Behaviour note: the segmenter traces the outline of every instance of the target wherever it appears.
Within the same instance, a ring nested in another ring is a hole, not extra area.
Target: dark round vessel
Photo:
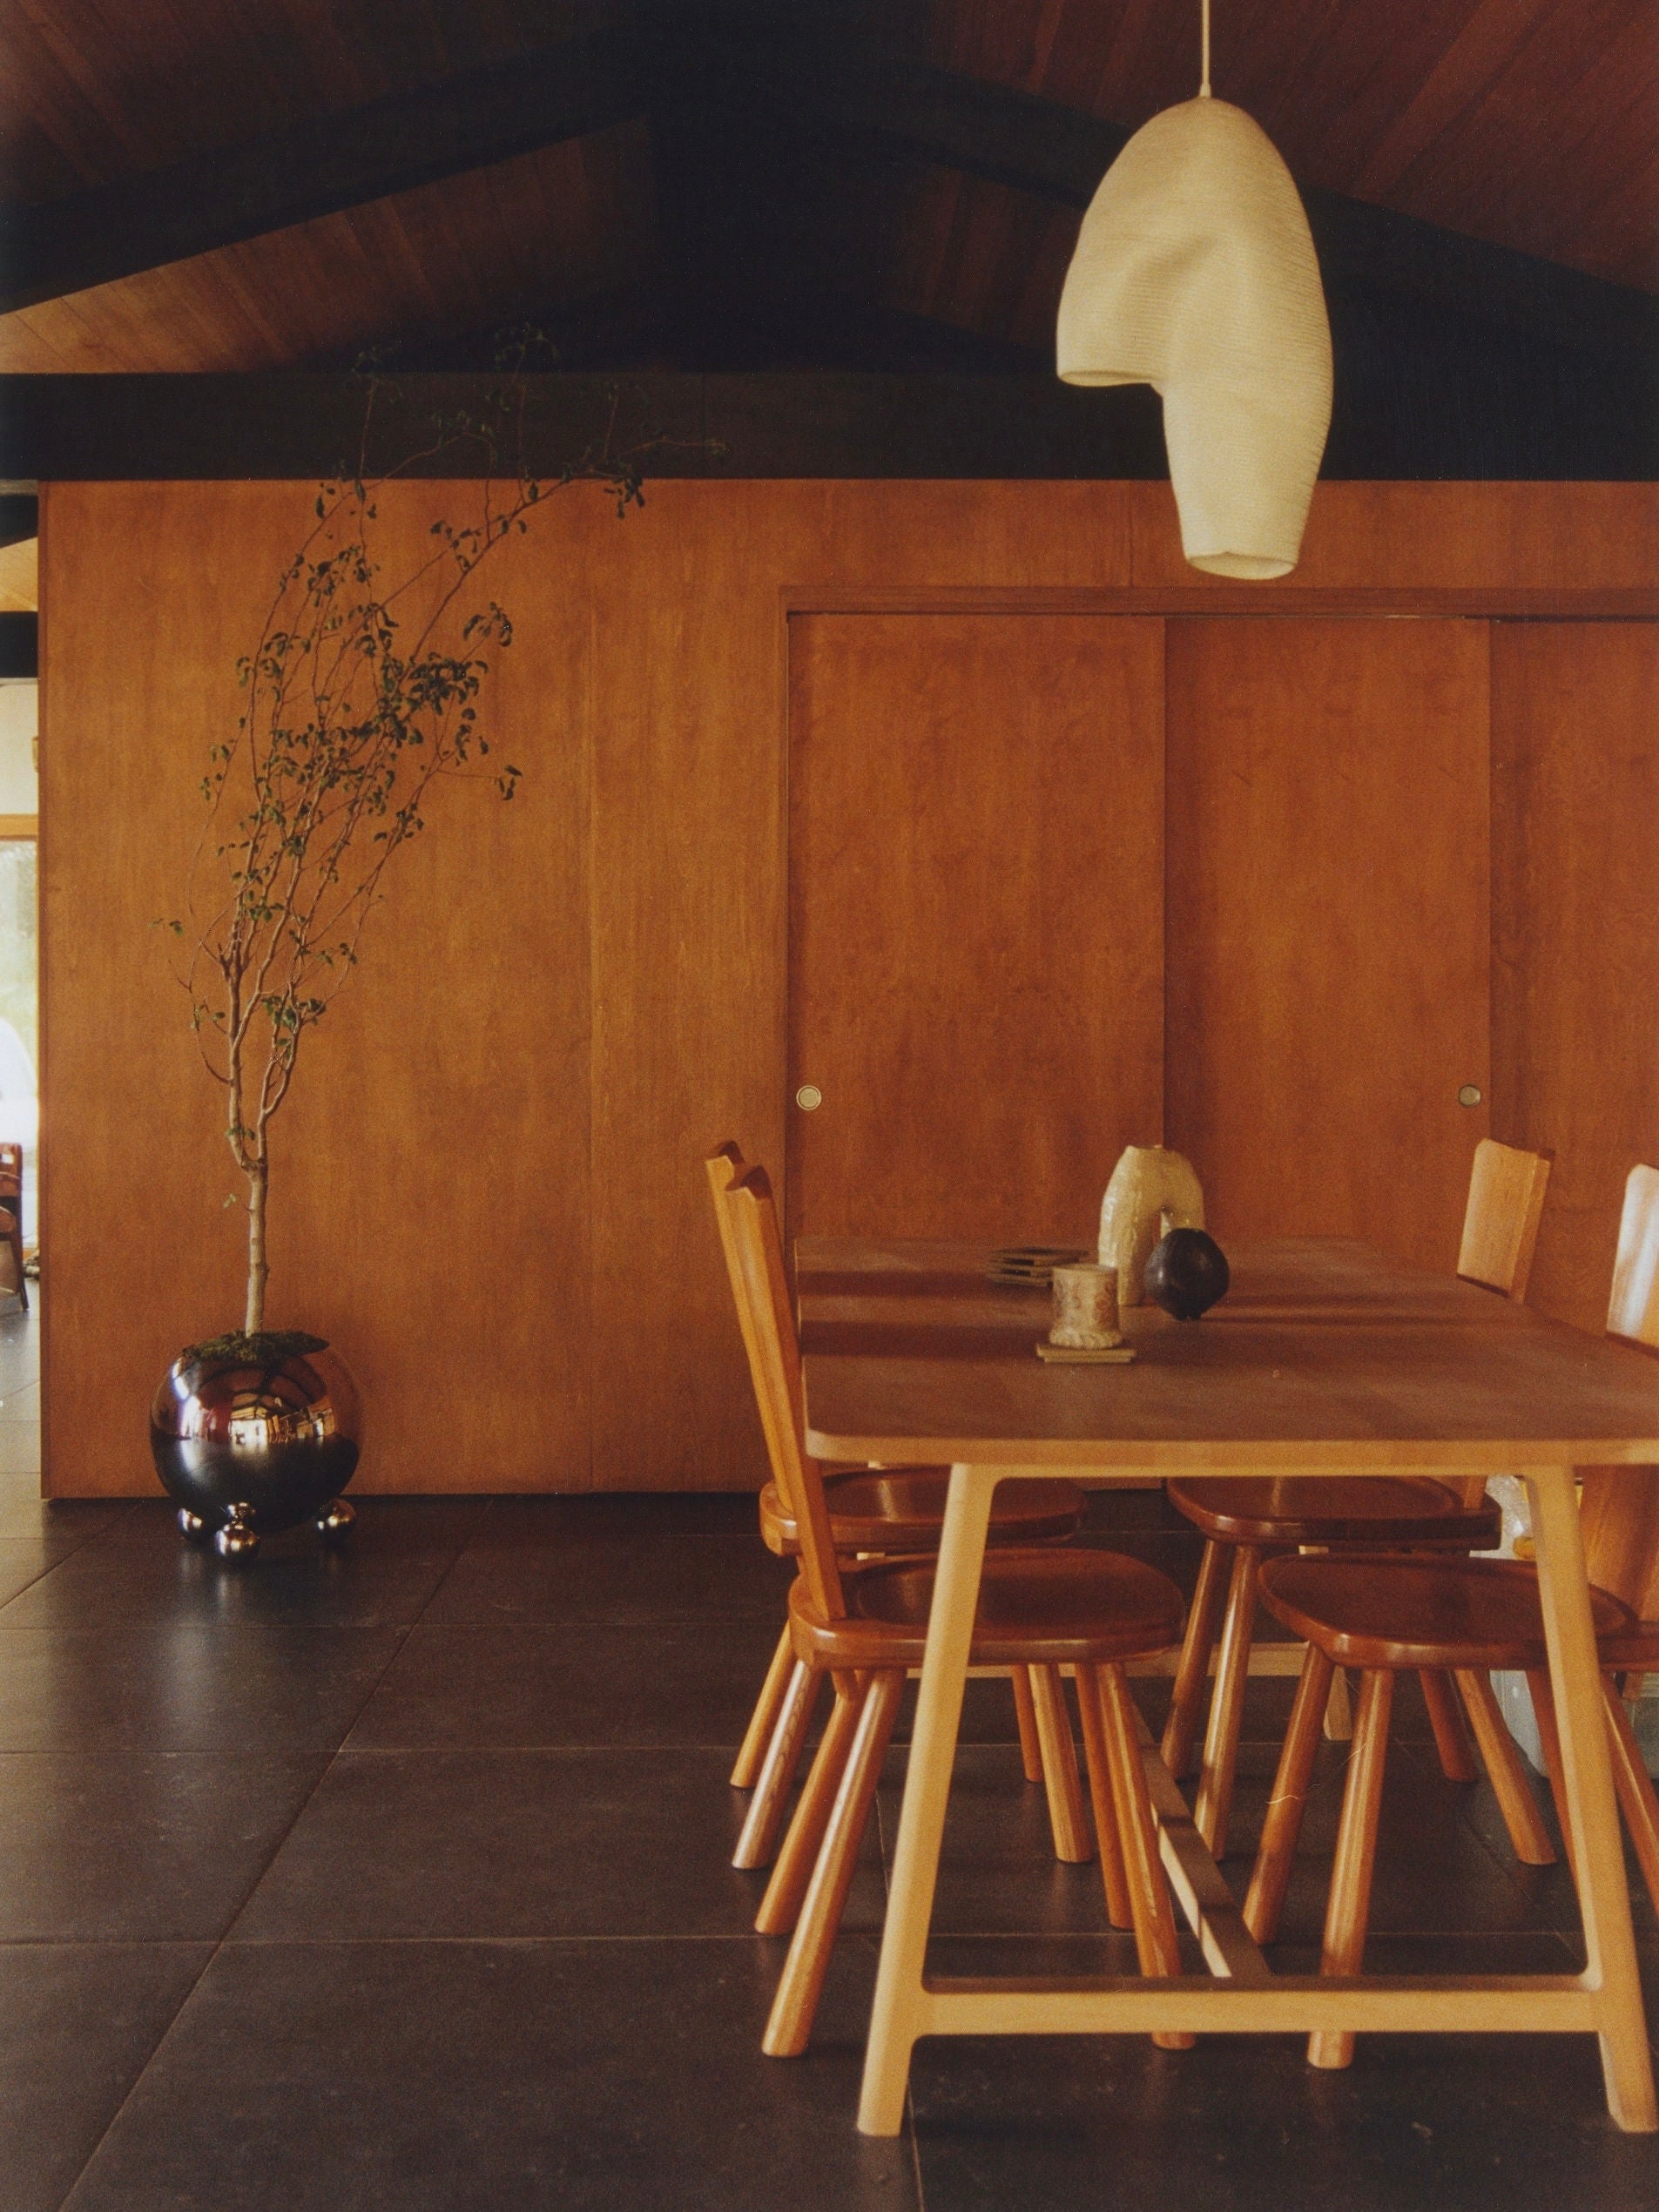
[[[1143,1274],[1147,1294],[1178,1320],[1196,1320],[1226,1294],[1230,1285],[1230,1268],[1221,1248],[1204,1231],[1181,1227],[1167,1233],[1150,1254]]]
[[[320,1339],[288,1332],[248,1339],[228,1339],[189,1348],[169,1369],[152,1400],[150,1426],[152,1457],[163,1486],[179,1507],[179,1527],[189,1538],[211,1535],[225,1557],[251,1556],[262,1536],[313,1519],[325,1538],[341,1534],[354,1516],[341,1496],[358,1463],[360,1417],[356,1391],[344,1363]]]

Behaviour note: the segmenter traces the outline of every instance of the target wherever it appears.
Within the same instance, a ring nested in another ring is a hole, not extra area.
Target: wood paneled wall
[[[1636,1160],[1659,1164],[1659,624],[1497,624],[1493,634],[1493,824],[1494,867],[1501,893],[1494,909],[1494,1134],[1556,1155],[1532,1276],[1531,1302],[1582,1327],[1599,1330],[1605,1316],[1625,1176]]]
[[[494,716],[526,779],[512,808],[459,787],[405,866],[352,985],[316,1037],[281,1131],[273,1189],[272,1317],[334,1337],[361,1378],[370,1413],[363,1490],[731,1487],[756,1480],[761,1462],[697,1161],[722,1137],[782,1160],[786,1036],[786,610],[879,599],[895,607],[1075,594],[1109,610],[1114,590],[1188,589],[1166,484],[680,482],[651,486],[644,511],[617,524],[597,492],[561,493],[496,579],[518,632],[498,674]],[[176,1347],[235,1317],[241,1263],[231,1164],[153,921],[177,909],[206,745],[238,711],[233,665],[308,509],[309,486],[53,484],[44,498],[43,787],[44,1407],[49,1487],[58,1495],[149,1494],[145,1406]],[[1501,739],[1493,1127],[1518,1136],[1508,1100],[1598,1092],[1594,1142],[1655,1154],[1653,1004],[1653,831],[1633,855],[1631,805],[1654,803],[1652,668],[1644,626],[1567,626],[1553,691],[1523,656],[1548,651],[1531,627],[1498,632],[1494,701],[1528,700]],[[1321,485],[1301,567],[1279,597],[1394,589],[1440,612],[1437,594],[1532,592],[1564,614],[1591,593],[1654,583],[1659,499],[1641,486]],[[1629,881],[1614,959],[1592,894],[1580,895],[1581,956],[1561,952],[1553,905],[1618,866]],[[1573,818],[1518,841],[1504,807],[1529,810],[1566,760],[1578,765]],[[400,527],[418,534],[447,503],[430,482],[388,495]],[[1572,656],[1625,669],[1576,708]],[[1239,587],[1218,584],[1204,604],[1236,613]],[[1539,1283],[1567,1284],[1545,1243]]]

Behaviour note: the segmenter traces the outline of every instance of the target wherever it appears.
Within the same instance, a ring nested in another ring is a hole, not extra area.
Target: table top
[[[1154,1306],[1126,1310],[1123,1325],[1140,1356],[1130,1366],[1049,1366],[1035,1354],[1051,1317],[1049,1289],[990,1280],[990,1244],[803,1238],[797,1251],[808,1448],[822,1458],[1157,1470],[1216,1468],[1338,1473],[1416,1467],[1492,1473],[1528,1467],[1659,1462],[1659,1362],[1641,1350],[1556,1324],[1480,1287],[1412,1267],[1347,1239],[1285,1239],[1231,1248],[1232,1290],[1200,1323],[1178,1325]]]

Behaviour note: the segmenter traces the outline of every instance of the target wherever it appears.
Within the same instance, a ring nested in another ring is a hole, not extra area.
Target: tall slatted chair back
[[[1659,1170],[1640,1163],[1632,1168],[1627,1179],[1607,1324],[1607,1332],[1652,1349],[1659,1349]]]
[[[805,1451],[799,1352],[773,1196],[765,1170],[755,1166],[732,1183],[724,1199],[754,1332],[758,1386],[770,1400],[775,1474],[779,1487],[798,1524],[800,1570],[813,1607],[824,1619],[844,1619],[846,1608],[820,1469]]]
[[[1457,1268],[1460,1278],[1494,1290],[1521,1303],[1526,1297],[1554,1154],[1526,1151],[1486,1138],[1476,1145]]]
[[[726,1197],[732,1187],[747,1170],[738,1145],[728,1141],[706,1159],[705,1165],[722,1248],[773,1479],[782,1484],[770,1387],[763,1374],[747,1282],[742,1266]]]
[[[1586,1469],[1582,1494],[1582,1524],[1591,1582],[1622,1598],[1644,1622],[1659,1622],[1659,1467],[1629,1467]],[[1659,1352],[1659,1170],[1638,1163],[1627,1178],[1607,1323],[1607,1333]]]

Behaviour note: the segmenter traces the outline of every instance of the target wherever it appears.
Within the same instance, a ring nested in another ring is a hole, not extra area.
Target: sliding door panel
[[[1170,621],[1168,636],[1168,1141],[1194,1158],[1219,1237],[1350,1234],[1434,1267],[1454,1264],[1473,1147],[1487,1129],[1489,980],[1488,644],[1487,624],[1474,622],[1225,618]]]
[[[789,1190],[795,1231],[838,1234],[1090,1239],[1104,1183],[1123,1144],[1159,1141],[1163,1093],[1162,623],[1092,615],[925,614],[798,616],[790,625]]]

